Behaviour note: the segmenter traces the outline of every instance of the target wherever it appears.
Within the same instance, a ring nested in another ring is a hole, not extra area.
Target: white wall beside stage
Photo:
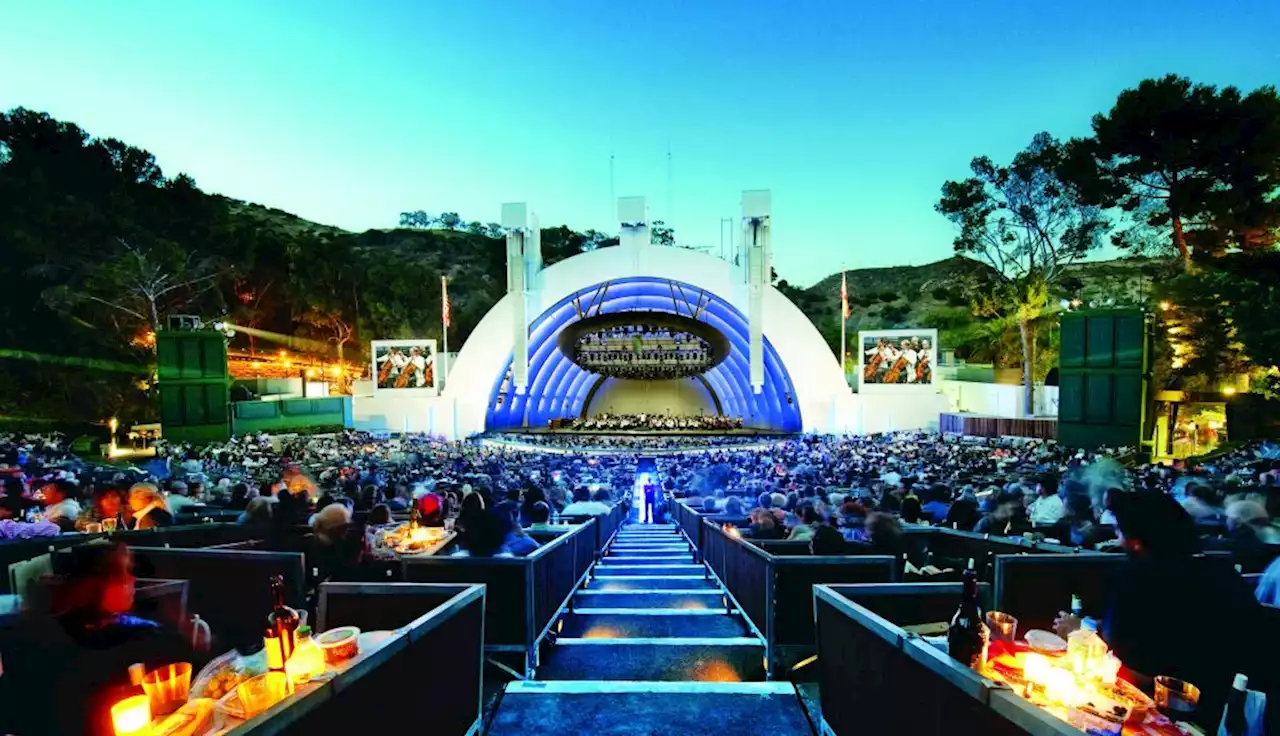
[[[357,381],[353,389],[352,414],[353,428],[362,431],[380,432],[384,431],[398,433],[402,432],[421,433],[453,439],[465,438],[468,434],[459,432],[456,426],[454,402],[442,396],[398,395],[393,391],[374,392],[372,381]]]
[[[970,413],[1002,417],[1024,417],[1025,395],[1022,385],[948,380],[944,380],[939,383],[948,403],[942,411]],[[1046,417],[1056,417],[1058,412],[1058,387],[1037,384],[1035,394],[1035,416]]]

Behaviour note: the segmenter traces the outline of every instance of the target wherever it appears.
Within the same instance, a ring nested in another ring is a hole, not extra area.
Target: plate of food
[[[1028,645],[1037,652],[1052,654],[1065,652],[1067,648],[1067,642],[1057,635],[1051,632],[1037,629],[1027,631],[1025,638]]]

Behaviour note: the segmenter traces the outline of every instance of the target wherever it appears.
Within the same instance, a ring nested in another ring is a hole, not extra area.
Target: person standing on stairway
[[[656,496],[657,490],[655,484],[651,482],[645,485],[644,490],[644,498],[645,518],[642,518],[642,523],[655,523],[655,518]]]

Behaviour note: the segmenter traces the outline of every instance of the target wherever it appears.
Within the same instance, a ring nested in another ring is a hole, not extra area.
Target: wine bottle
[[[1249,678],[1243,674],[1236,674],[1228,698],[1222,724],[1222,732],[1230,736],[1248,736],[1248,721],[1246,713],[1246,706]]]
[[[294,647],[295,633],[300,623],[300,617],[297,611],[287,605],[285,601],[284,583],[282,575],[273,575],[270,580],[273,603],[273,609],[268,615],[268,625],[270,629],[280,640],[281,651],[285,662],[291,655]]]
[[[978,596],[978,588],[977,575],[974,569],[974,560],[970,558],[968,567],[963,574],[963,588],[962,597],[948,628],[948,652],[950,656],[974,670],[980,670],[984,664],[987,645],[987,635]]]

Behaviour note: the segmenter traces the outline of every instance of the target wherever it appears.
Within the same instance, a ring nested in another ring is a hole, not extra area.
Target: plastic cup
[[[166,715],[180,708],[187,700],[189,694],[193,667],[190,663],[183,662],[164,666],[146,673],[142,683],[143,689],[150,701],[151,712],[153,716]]]
[[[1155,686],[1154,697],[1157,708],[1166,716],[1175,721],[1185,721],[1191,719],[1196,711],[1200,695],[1200,689],[1193,684],[1168,676],[1155,676],[1154,681]]]
[[[246,719],[251,718],[271,707],[288,696],[288,676],[282,672],[269,672],[244,681],[237,686],[237,693],[245,714]]]
[[[995,641],[1014,642],[1016,637],[1018,623],[1018,619],[1006,613],[995,611],[989,611],[986,615],[986,622],[990,632],[991,640]]]

